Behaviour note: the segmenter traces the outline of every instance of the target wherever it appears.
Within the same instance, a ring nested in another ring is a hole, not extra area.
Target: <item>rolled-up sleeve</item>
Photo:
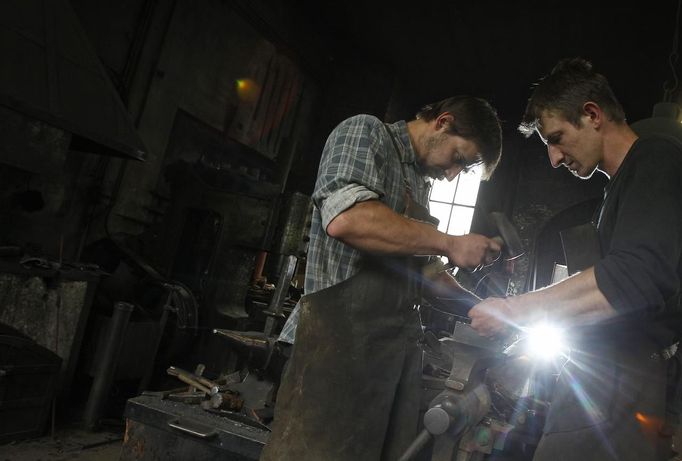
[[[613,307],[620,312],[646,314],[656,313],[663,309],[667,300],[680,290],[678,274],[682,241],[682,197],[681,183],[682,159],[678,152],[669,150],[661,155],[655,152],[641,156],[629,170],[628,176],[620,179],[626,181],[624,188],[617,198],[617,214],[610,247],[604,258],[595,265],[595,275],[598,287]]]
[[[314,192],[312,197],[316,207],[320,210],[322,225],[325,230],[334,218],[358,202],[375,199],[380,199],[385,195],[384,182],[384,170],[385,160],[381,149],[376,148],[381,141],[377,131],[383,129],[380,121],[374,117],[366,115],[359,115],[346,120],[334,129],[327,140],[321,160]]]
[[[364,186],[355,184],[349,184],[332,193],[323,201],[320,210],[323,229],[326,229],[329,223],[338,215],[358,202],[375,199],[379,199],[379,194],[371,190]]]

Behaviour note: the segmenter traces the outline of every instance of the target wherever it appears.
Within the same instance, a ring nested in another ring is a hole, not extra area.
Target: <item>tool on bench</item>
[[[167,373],[172,376],[174,376],[198,390],[203,392],[207,395],[211,396],[219,393],[220,388],[216,383],[201,376],[198,376],[185,370],[172,366],[167,369]]]

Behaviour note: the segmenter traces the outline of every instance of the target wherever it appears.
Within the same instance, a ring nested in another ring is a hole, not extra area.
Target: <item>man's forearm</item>
[[[514,322],[522,325],[545,319],[552,321],[560,322],[565,325],[579,325],[595,323],[616,316],[616,312],[598,288],[593,268],[590,268],[561,282],[546,288],[515,297],[508,298]]]
[[[366,252],[390,254],[415,255],[441,255],[447,253],[447,235],[440,232],[432,225],[409,219],[395,212],[377,200],[370,200],[357,203],[352,207],[340,214],[331,221],[327,228],[327,234],[353,247]]]

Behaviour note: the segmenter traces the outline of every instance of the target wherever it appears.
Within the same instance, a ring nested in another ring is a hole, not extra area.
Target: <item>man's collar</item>
[[[394,123],[389,124],[389,128],[398,135],[398,138],[402,146],[401,152],[399,152],[403,163],[411,164],[416,162],[417,159],[416,154],[410,140],[406,122],[403,119]]]

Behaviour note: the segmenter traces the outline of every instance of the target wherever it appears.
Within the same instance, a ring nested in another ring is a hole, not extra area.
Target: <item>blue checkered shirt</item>
[[[357,273],[362,253],[354,248],[328,236],[325,229],[334,218],[358,202],[377,199],[398,213],[402,213],[405,208],[405,186],[402,176],[402,168],[411,189],[413,200],[424,206],[428,206],[428,196],[431,180],[419,172],[415,154],[408,135],[406,122],[401,121],[385,126],[392,132],[398,143],[400,152],[396,152],[382,121],[372,115],[358,115],[342,121],[330,134],[323,150],[316,183],[312,198],[314,204],[306,266],[304,294],[310,294],[340,283]],[[298,304],[282,329],[279,340],[293,344],[299,314]]]

